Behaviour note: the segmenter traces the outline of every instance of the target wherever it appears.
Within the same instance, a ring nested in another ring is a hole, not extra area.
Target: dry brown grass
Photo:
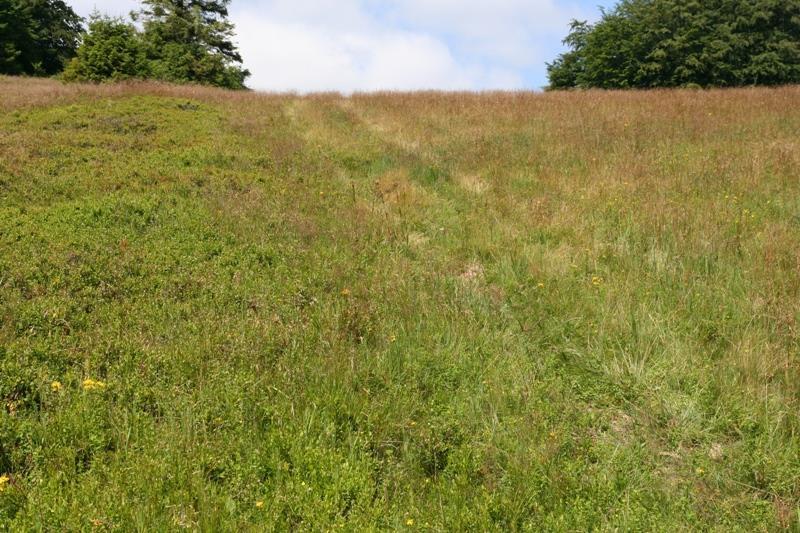
[[[716,529],[768,530],[797,525],[800,487],[800,87],[698,91],[491,93],[267,94],[139,82],[113,85],[66,85],[52,80],[0,78],[0,223],[7,247],[0,259],[0,297],[13,296],[0,324],[0,341],[29,356],[9,392],[16,418],[44,435],[62,435],[69,423],[52,431],[50,419],[83,421],[83,396],[26,410],[15,403],[20,390],[50,390],[39,382],[63,362],[49,353],[71,353],[73,374],[108,368],[116,390],[135,382],[137,394],[168,398],[160,408],[174,418],[152,422],[150,440],[99,469],[42,490],[33,474],[13,474],[33,496],[20,523],[36,528],[38,500],[73,518],[77,493],[94,502],[110,478],[108,513],[131,491],[127,472],[134,471],[148,493],[152,468],[167,449],[174,463],[192,454],[185,471],[208,504],[195,514],[212,518],[231,492],[240,524],[368,528],[404,525],[411,516],[434,529]],[[208,404],[203,421],[228,413],[243,425],[207,433],[208,450],[199,450],[182,414]],[[197,457],[210,463],[235,456],[226,479],[195,478]],[[69,336],[41,339],[30,331],[62,331],[66,309],[87,327]],[[139,296],[89,313],[118,283]],[[135,363],[101,359],[122,338]],[[277,512],[248,515],[249,499],[266,495]],[[13,464],[31,460],[55,479],[41,446]],[[109,413],[129,415],[128,406],[109,396]],[[259,455],[264,442],[276,443],[276,456]],[[162,526],[172,519],[158,507],[152,511]],[[165,497],[192,506],[167,486]],[[263,425],[247,418],[263,406]],[[65,458],[81,445],[65,439]],[[305,468],[287,469],[287,453]],[[135,318],[134,332],[117,330]],[[348,475],[354,491],[337,484]],[[122,509],[120,525],[134,523]]]

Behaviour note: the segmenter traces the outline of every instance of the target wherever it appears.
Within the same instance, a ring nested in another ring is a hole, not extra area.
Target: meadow
[[[159,84],[63,85],[55,80],[0,78],[0,530],[81,531],[351,531],[800,530],[800,88],[610,92],[271,95]]]

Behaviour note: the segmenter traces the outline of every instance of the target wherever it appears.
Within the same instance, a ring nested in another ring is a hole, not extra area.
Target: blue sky
[[[612,0],[234,0],[230,6],[231,19],[236,25],[237,39],[246,67],[253,73],[247,84],[256,90],[306,92],[328,90],[342,91],[441,89],[447,90],[538,89],[546,84],[545,64],[564,49],[560,42],[568,30],[568,23],[573,18],[597,20],[600,6],[613,6]],[[110,15],[125,15],[140,4],[135,0],[70,0],[79,15],[86,16],[95,8]]]

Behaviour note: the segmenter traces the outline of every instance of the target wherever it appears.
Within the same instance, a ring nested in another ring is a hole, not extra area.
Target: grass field
[[[695,91],[490,94],[263,95],[161,85],[65,86],[54,81],[0,78],[0,529],[157,531],[366,530],[664,530],[770,531],[800,527],[800,88]]]

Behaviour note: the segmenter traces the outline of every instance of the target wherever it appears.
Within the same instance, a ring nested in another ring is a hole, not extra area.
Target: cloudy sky
[[[237,41],[246,66],[252,73],[247,85],[258,90],[303,92],[333,90],[345,92],[386,89],[406,90],[423,89],[538,89],[546,84],[545,62],[553,59],[563,48],[560,42],[568,30],[568,22],[574,18],[594,20],[599,16],[599,6],[611,6],[613,0],[233,0],[230,7],[231,19],[236,26]],[[80,15],[87,16],[95,9],[110,15],[125,15],[139,6],[138,0],[67,0]]]

